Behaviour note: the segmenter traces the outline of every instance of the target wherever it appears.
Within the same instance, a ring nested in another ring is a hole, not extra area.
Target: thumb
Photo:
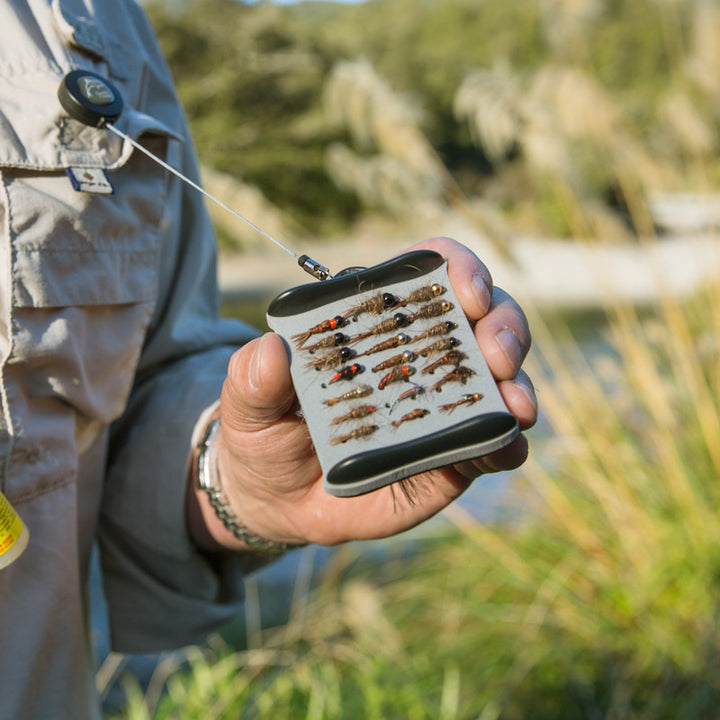
[[[278,420],[289,411],[296,399],[290,374],[288,358],[282,339],[274,333],[268,333],[251,341],[234,353],[229,362],[227,375],[221,395],[221,414],[224,427],[240,432],[252,432],[261,430]]]

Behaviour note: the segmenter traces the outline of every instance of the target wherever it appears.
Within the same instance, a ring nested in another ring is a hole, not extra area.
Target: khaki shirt
[[[0,720],[98,717],[86,605],[89,556],[94,540],[98,539],[114,650],[151,652],[195,642],[239,610],[243,556],[204,556],[193,547],[185,528],[184,497],[192,434],[202,411],[217,399],[231,352],[256,332],[240,323],[218,319],[214,237],[200,196],[109,131],[87,127],[68,117],[57,100],[57,89],[64,74],[79,67],[107,75],[123,94],[126,107],[116,126],[197,180],[192,146],[168,73],[141,9],[131,0],[4,0],[0,5],[0,359],[0,486],[30,530],[30,544],[21,558],[0,573]],[[67,169],[82,188],[75,190]]]

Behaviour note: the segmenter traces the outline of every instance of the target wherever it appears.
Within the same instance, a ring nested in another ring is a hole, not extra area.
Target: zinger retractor
[[[58,98],[62,106],[71,117],[86,125],[99,128],[118,119],[123,110],[124,102],[121,93],[112,83],[99,74],[85,70],[75,70],[65,75],[58,89]]]
[[[269,305],[266,322],[285,340],[293,383],[323,471],[325,490],[334,496],[347,497],[360,495],[426,471],[486,455],[510,443],[519,434],[519,423],[506,407],[450,283],[445,260],[436,252],[423,250],[404,254],[377,266],[338,273],[333,279],[292,288],[277,296]]]
[[[121,93],[109,80],[98,74],[91,71],[78,69],[70,72],[62,79],[57,94],[61,105],[71,117],[88,126],[105,129],[112,132],[220,207],[295,258],[302,269],[317,279],[322,281],[333,277],[327,267],[306,255],[301,256],[244,216],[233,209],[150,151],[134,139],[114,126],[114,121],[118,119],[123,111],[124,103]]]

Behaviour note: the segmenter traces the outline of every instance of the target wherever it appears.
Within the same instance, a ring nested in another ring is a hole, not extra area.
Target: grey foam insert
[[[268,324],[286,343],[295,390],[323,471],[326,491],[337,496],[354,496],[435,468],[488,454],[510,443],[519,433],[518,422],[506,408],[448,278],[446,261],[433,251],[415,251],[368,269],[357,270],[333,279],[291,288],[272,300],[267,313]],[[434,285],[443,291],[418,303],[402,305],[403,300]],[[411,360],[375,371],[375,367],[405,352],[412,352]],[[309,350],[319,343],[332,341],[339,332],[351,340],[340,345]],[[341,318],[356,307],[373,309],[348,318],[335,328],[333,318]],[[381,343],[393,344],[400,334],[409,340],[378,352],[366,353]],[[424,354],[434,343],[453,338],[451,347]],[[390,294],[398,301],[385,308],[381,301],[382,294]],[[444,358],[448,362],[427,373],[428,365]],[[363,387],[363,396],[339,400]],[[319,329],[307,338],[298,337],[312,328]],[[345,346],[348,357],[343,360],[338,352]],[[447,332],[434,334],[441,324]],[[355,373],[345,369],[357,365]],[[357,339],[373,331],[369,338]]]

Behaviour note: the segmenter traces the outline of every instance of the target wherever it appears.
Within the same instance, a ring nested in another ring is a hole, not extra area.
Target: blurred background
[[[104,653],[98,679],[111,718],[483,718],[713,718],[720,701],[720,363],[720,272],[718,126],[720,118],[720,5],[714,0],[367,0],[360,2],[245,3],[234,0],[147,0],[144,5],[154,25],[194,133],[206,188],[282,242],[327,264],[335,272],[349,265],[373,265],[422,238],[449,234],[472,248],[527,311],[535,341],[527,366],[539,393],[541,420],[529,434],[532,458],[517,472],[480,477],[460,502],[422,528],[390,541],[295,552],[249,579],[246,615],[203,647],[162,659],[122,658]],[[210,207],[221,243],[220,278],[226,311],[263,327],[266,304],[280,291],[308,280],[289,257],[229,215]]]

